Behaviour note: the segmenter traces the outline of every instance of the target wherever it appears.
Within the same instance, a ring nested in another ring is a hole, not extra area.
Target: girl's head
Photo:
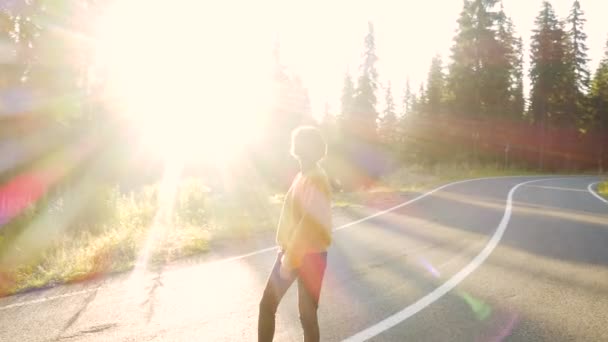
[[[291,155],[303,163],[316,163],[323,159],[327,152],[327,146],[320,131],[316,128],[311,126],[302,126],[297,128],[292,132],[291,147]]]

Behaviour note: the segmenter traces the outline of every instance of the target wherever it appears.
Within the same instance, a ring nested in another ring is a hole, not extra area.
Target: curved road
[[[598,181],[597,177],[544,178],[540,177],[509,177],[453,183],[427,195],[412,194],[387,198],[385,203],[335,212],[335,222],[339,227],[335,234],[321,300],[320,317],[323,341],[499,341],[600,341],[608,336],[608,205],[588,191],[588,185]],[[259,249],[272,244],[272,236],[265,240],[208,255],[200,262],[172,266],[163,270],[119,275],[107,279],[66,286],[0,299],[0,341],[255,341],[258,299],[274,258],[274,248]],[[301,341],[294,286],[288,293],[278,312],[276,341]],[[379,208],[405,203],[389,211]],[[226,260],[240,249],[244,255]]]

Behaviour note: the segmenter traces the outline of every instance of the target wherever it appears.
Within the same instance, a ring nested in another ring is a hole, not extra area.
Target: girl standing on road
[[[306,342],[320,341],[320,337],[317,312],[320,293],[327,260],[327,249],[331,242],[331,190],[327,176],[318,163],[326,156],[327,146],[319,130],[313,127],[299,127],[292,134],[291,155],[299,161],[301,171],[295,178],[285,197],[277,231],[277,241],[279,252],[263,293],[259,309],[258,342],[272,341],[275,329],[275,316],[279,303],[288,289],[297,278],[298,284],[298,302],[300,318]]]

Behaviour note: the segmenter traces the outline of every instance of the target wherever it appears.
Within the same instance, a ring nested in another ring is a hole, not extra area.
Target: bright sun
[[[96,56],[99,67],[107,78],[107,90],[112,101],[128,118],[148,150],[166,156],[178,154],[188,160],[220,163],[235,157],[247,145],[258,137],[264,125],[271,101],[270,72],[272,34],[267,27],[260,26],[260,17],[240,10],[240,15],[229,8],[218,9],[220,2],[210,3],[186,0],[169,2],[134,0],[115,1],[97,24],[99,40]]]

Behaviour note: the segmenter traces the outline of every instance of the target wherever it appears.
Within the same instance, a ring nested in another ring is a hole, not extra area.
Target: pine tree
[[[520,118],[524,115],[525,109],[524,84],[523,60],[524,56],[523,47],[523,42],[520,36],[515,43],[515,49],[517,58],[515,68],[514,66],[512,77],[512,89],[511,93],[512,97],[512,107],[511,112],[514,118]]]
[[[426,92],[423,83],[421,83],[419,87],[418,94],[414,96],[414,99],[412,109],[414,113],[420,114],[424,113],[427,106]]]
[[[437,115],[442,113],[444,108],[445,78],[443,71],[441,56],[437,55],[432,60],[427,81],[426,100],[425,113],[433,115]]]
[[[413,94],[411,90],[410,82],[409,77],[407,79],[405,88],[404,93],[402,107],[402,115],[400,116],[404,117],[409,114],[410,114],[412,110],[412,106]]]
[[[396,141],[397,123],[398,119],[397,118],[395,110],[395,106],[391,87],[391,83],[389,82],[386,90],[385,99],[385,108],[383,111],[382,116],[380,120],[380,136],[382,140],[386,143],[390,143]]]
[[[345,118],[351,116],[353,111],[354,103],[355,90],[351,75],[347,72],[344,77],[344,83],[342,91],[341,102],[341,115]]]
[[[494,109],[495,113],[499,115],[504,115],[513,118],[520,118],[523,113],[523,70],[522,45],[521,38],[516,38],[514,25],[511,20],[504,11],[503,5],[501,1],[496,23],[497,27],[496,33],[497,45],[498,46],[493,78],[494,82],[490,85],[496,92],[496,105]]]
[[[452,63],[449,68],[448,89],[450,107],[456,114],[467,115],[483,115],[494,114],[501,106],[501,100],[504,96],[502,87],[497,87],[496,83],[501,83],[496,71],[497,66],[495,52],[500,48],[496,35],[495,29],[498,13],[493,10],[499,0],[464,0],[463,9],[458,20],[458,28],[452,49]]]
[[[570,40],[569,62],[571,63],[572,73],[573,78],[571,81],[576,89],[572,89],[571,100],[573,103],[569,104],[575,112],[573,114],[579,123],[585,113],[585,97],[589,90],[590,74],[587,66],[589,59],[587,55],[588,48],[586,44],[587,35],[584,31],[584,24],[586,20],[579,1],[575,0],[573,4],[567,20],[569,30],[568,32]]]
[[[594,130],[600,134],[603,138],[599,145],[598,168],[600,172],[604,171],[606,161],[608,152],[608,40],[605,49],[605,53],[594,76],[590,91],[590,95],[592,111],[592,126]]]
[[[590,91],[590,96],[592,105],[593,119],[593,128],[598,131],[608,135],[608,40],[605,49],[605,53],[600,63],[592,81]]]
[[[408,122],[413,113],[413,109],[416,105],[416,95],[412,92],[409,78],[408,76],[406,83],[402,100],[402,106],[401,115],[399,115],[397,125],[396,139],[400,142],[404,142],[406,137],[406,133],[408,128]]]
[[[533,31],[531,46],[531,60],[530,77],[532,85],[530,110],[534,121],[538,123],[550,123],[558,125],[567,125],[572,122],[571,109],[568,105],[568,99],[573,87],[569,85],[571,78],[571,72],[568,60],[568,38],[549,1],[544,1],[541,10],[535,21],[536,27]]]
[[[455,114],[464,115],[478,114],[481,110],[477,79],[477,74],[479,70],[479,64],[476,58],[476,47],[472,44],[473,38],[474,22],[471,1],[463,0],[463,7],[458,20],[458,28],[451,51],[451,56],[452,62],[449,67],[448,87],[450,107]]]
[[[377,101],[375,93],[378,87],[378,74],[376,70],[375,65],[378,59],[375,53],[375,40],[373,23],[368,22],[368,33],[365,38],[364,45],[363,61],[361,65],[361,74],[358,80],[357,88],[355,93],[353,114],[354,133],[369,140],[375,136],[376,128],[376,123],[378,115],[375,108]]]
[[[586,21],[584,17],[584,13],[581,8],[579,0],[575,0],[568,17],[569,33],[572,49],[571,53],[574,63],[574,71],[576,79],[576,85],[578,90],[581,94],[585,94],[589,90],[590,74],[587,66],[589,59],[587,54],[588,48],[586,44],[587,35],[584,31],[584,25]]]
[[[337,118],[336,123],[342,141],[347,141],[351,139],[351,131],[353,126],[352,122],[354,119],[354,105],[355,87],[350,73],[347,71],[344,76],[344,81],[340,103],[340,113]]]

